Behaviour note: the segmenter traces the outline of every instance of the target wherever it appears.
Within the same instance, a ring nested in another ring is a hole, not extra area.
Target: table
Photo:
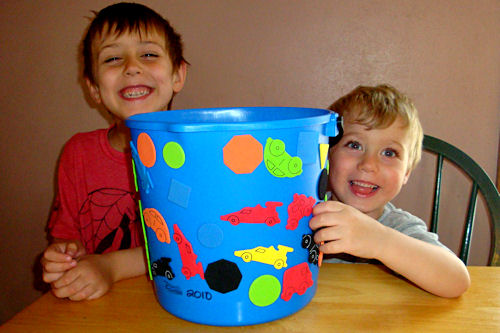
[[[253,331],[294,332],[351,332],[355,331],[384,332],[392,331],[413,332],[500,332],[500,267],[468,267],[472,281],[470,289],[458,299],[447,299],[434,296],[414,286],[405,280],[390,273],[382,266],[363,264],[324,264],[320,269],[317,292],[311,303],[300,311],[286,318],[265,324],[242,327],[215,327],[196,324],[176,318],[164,310],[156,300],[150,281],[145,276],[118,282],[109,293],[101,298],[93,301],[74,302],[64,299],[58,299],[50,293],[44,295],[0,327],[0,331],[41,332],[198,332],[228,331],[239,332]]]

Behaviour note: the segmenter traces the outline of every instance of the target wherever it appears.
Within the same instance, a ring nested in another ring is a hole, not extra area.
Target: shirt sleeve
[[[78,205],[77,201],[78,197],[77,188],[75,181],[78,179],[77,175],[75,147],[71,140],[66,145],[60,158],[57,175],[57,190],[56,195],[49,219],[48,227],[50,236],[55,238],[70,239],[79,239],[81,238],[78,226]]]
[[[389,213],[381,222],[383,224],[411,237],[421,240],[425,242],[447,248],[438,239],[438,235],[435,233],[429,231],[425,222],[419,218],[407,212],[400,209],[396,208]]]

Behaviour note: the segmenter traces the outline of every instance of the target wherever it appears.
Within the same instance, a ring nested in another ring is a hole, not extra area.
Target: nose
[[[364,153],[358,164],[358,169],[365,172],[373,172],[377,170],[378,166],[378,160],[376,155],[368,153]]]
[[[137,60],[133,58],[128,58],[125,64],[124,70],[124,74],[127,76],[134,76],[138,74],[142,73],[142,69],[140,64]]]

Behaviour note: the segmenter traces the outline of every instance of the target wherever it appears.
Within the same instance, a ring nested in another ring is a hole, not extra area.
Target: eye
[[[110,63],[119,61],[121,59],[118,57],[107,57],[109,58],[105,58],[104,63]]]
[[[146,53],[145,53],[141,56],[144,58],[158,58],[158,55],[155,53],[148,52]]]
[[[348,148],[356,150],[361,150],[362,148],[361,144],[359,142],[355,141],[350,141],[344,145]]]
[[[388,157],[398,157],[399,155],[399,154],[396,150],[392,149],[385,149],[384,151],[383,149],[383,153],[382,151],[383,156]]]

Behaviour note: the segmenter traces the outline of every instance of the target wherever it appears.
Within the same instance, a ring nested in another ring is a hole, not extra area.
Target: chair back
[[[430,228],[432,232],[437,233],[439,218],[440,199],[443,163],[444,159],[448,160],[453,163],[465,172],[470,178],[472,182],[472,188],[470,193],[463,237],[459,257],[467,265],[476,209],[476,205],[478,192],[481,192],[487,206],[491,222],[491,243],[490,254],[488,264],[492,266],[500,266],[500,200],[499,193],[493,182],[486,173],[475,161],[462,151],[456,147],[446,142],[434,137],[424,134],[423,149],[437,154],[437,161],[435,185],[431,223]]]

